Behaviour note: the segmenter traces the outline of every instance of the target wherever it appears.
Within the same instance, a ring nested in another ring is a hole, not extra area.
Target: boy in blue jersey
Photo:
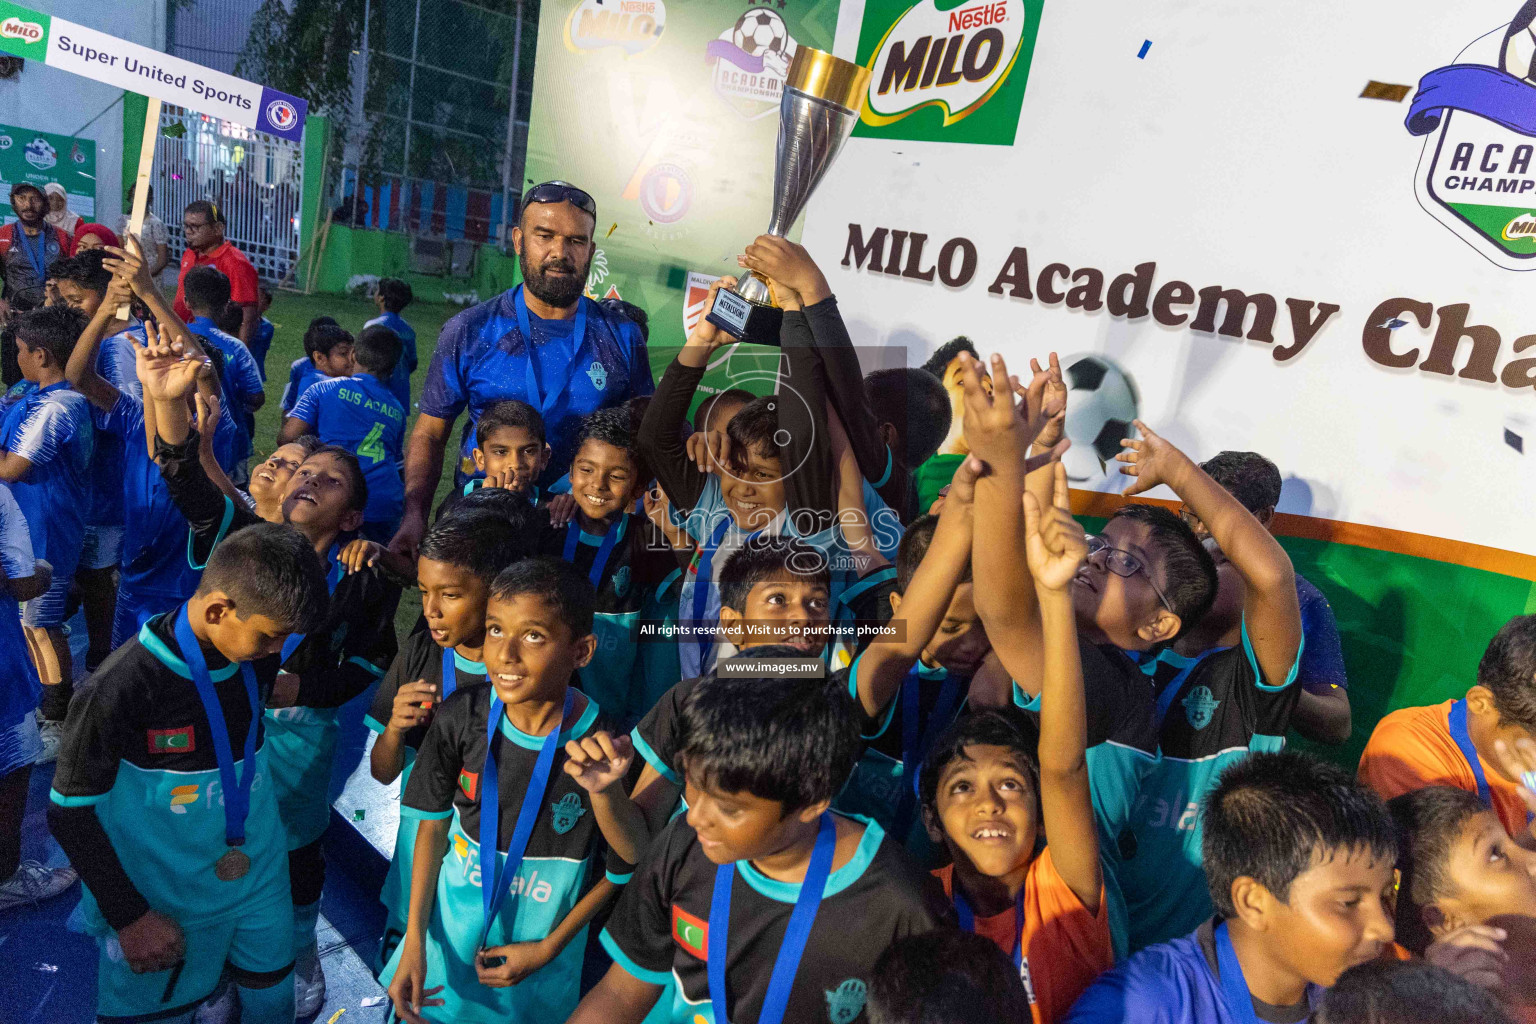
[[[413,633],[406,641],[380,684],[364,724],[378,734],[370,753],[370,772],[380,784],[390,785],[400,778],[402,791],[437,705],[455,690],[486,685],[483,652],[486,604],[495,575],[527,553],[527,542],[506,519],[489,512],[471,510],[440,519],[424,537],[415,569],[426,629]],[[387,913],[377,966],[388,962],[406,930],[410,880],[419,818],[400,816],[395,849],[380,898]]]
[[[21,628],[18,604],[46,591],[50,580],[50,567],[34,557],[28,526],[8,485],[0,483],[0,910],[58,895],[72,885],[77,875],[70,867],[51,869],[34,861],[23,863],[21,856],[22,828],[33,764],[43,748],[34,714],[40,689]]]
[[[600,938],[615,963],[572,1016],[569,1024],[639,1024],[670,984],[676,984],[668,1018],[676,1023],[740,1021],[853,1021],[861,1015],[875,962],[893,941],[934,928],[950,915],[928,882],[876,823],[835,814],[828,808],[858,757],[858,712],[838,678],[780,679],[768,671],[739,678],[721,678],[692,692],[683,706],[683,748],[688,809],[650,844]],[[793,656],[793,648],[766,649]]]
[[[342,446],[357,456],[368,484],[369,498],[361,533],[365,538],[386,544],[398,527],[404,493],[398,466],[402,457],[406,410],[386,385],[400,354],[400,341],[389,328],[375,326],[364,329],[354,345],[354,360],[359,372],[352,376],[331,378],[317,382],[305,390],[284,421],[277,438],[280,446],[308,433],[317,434],[324,443]]]
[[[0,426],[0,480],[9,483],[27,521],[36,555],[52,565],[53,577],[49,590],[27,602],[21,613],[28,643],[43,686],[38,719],[48,760],[56,749],[71,694],[72,661],[67,638],[63,631],[65,606],[81,553],[90,492],[88,471],[94,440],[88,401],[69,387],[64,368],[86,322],[80,312],[61,305],[32,310],[13,318],[23,379],[36,386],[10,405]]]
[[[275,325],[265,316],[273,300],[272,284],[265,280],[259,280],[257,289],[259,321],[252,333],[247,347],[255,360],[263,383],[267,380],[265,362],[275,334]]]
[[[608,727],[596,703],[570,685],[575,673],[592,656],[594,587],[570,564],[543,557],[523,560],[497,576],[487,602],[483,654],[490,686],[458,690],[436,707],[403,797],[402,814],[419,819],[406,935],[383,973],[397,1015],[411,1024],[434,1021],[468,1024],[563,1020],[575,1006],[588,922],[611,897],[616,886],[605,878],[589,884],[600,831],[608,833],[607,778],[602,771],[567,772],[565,746]],[[622,776],[627,759],[605,767]]]
[[[263,724],[270,738],[273,781],[290,856],[299,1010],[312,1013],[323,1002],[325,986],[315,939],[325,868],[320,841],[330,817],[327,787],[310,780],[329,779],[339,733],[338,709],[382,677],[397,650],[393,622],[400,589],[379,567],[363,565],[351,571],[339,560],[344,540],[361,525],[368,489],[355,455],[337,446],[323,446],[307,457],[290,479],[280,510],[284,522],[300,530],[325,561],[331,600],[328,617],[320,629],[292,639],[259,670],[277,676]],[[154,397],[155,455],[170,494],[193,530],[188,556],[199,564],[229,535],[261,521],[248,507],[225,495],[203,470],[197,456],[199,437],[190,425],[184,401],[201,351],[187,344],[188,357],[145,382],[146,395]]]
[[[1311,741],[1335,746],[1348,740],[1352,725],[1347,679],[1338,632],[1331,607],[1321,591],[1297,572],[1295,576],[1304,640],[1297,678],[1300,691],[1292,723],[1297,732]],[[1200,465],[1202,470],[1231,494],[1265,527],[1269,529],[1282,491],[1282,475],[1274,463],[1257,452],[1224,451]],[[1192,655],[1213,647],[1234,647],[1240,640],[1243,594],[1241,578],[1212,540],[1221,583],[1214,607],[1191,632],[1181,636],[1175,650],[1182,655]],[[1180,514],[1203,541],[1210,535],[1203,522],[1186,506]]]
[[[1124,1021],[1152,1024],[1235,1024],[1245,1021],[1291,1024],[1309,1019],[1324,992],[1347,969],[1379,957],[1393,939],[1392,903],[1398,840],[1392,819],[1380,799],[1337,767],[1295,752],[1260,753],[1227,768],[1203,805],[1203,859],[1215,916],[1184,937],[1149,947],[1099,978],[1074,1006],[1065,1024],[1105,1024]]]
[[[475,446],[472,452],[473,463],[479,476],[450,491],[437,511],[439,516],[453,507],[464,497],[482,488],[500,488],[524,496],[536,504],[542,495],[538,482],[549,462],[551,449],[546,439],[543,419],[532,406],[517,400],[504,400],[488,407],[475,423]]]
[[[112,642],[117,572],[124,542],[123,470],[125,453],[120,438],[101,431],[97,436],[90,468],[91,503],[86,518],[84,545],[75,577],[84,614],[89,642],[86,655],[86,672],[92,671],[117,644]],[[49,267],[50,280],[61,302],[81,312],[88,320],[96,315],[113,276],[106,264],[112,253],[96,248],[56,262]],[[139,394],[130,335],[138,330],[137,321],[117,318],[114,306],[112,320],[106,325],[95,369],[117,389]]]
[[[141,257],[126,255],[115,264],[110,284],[69,359],[66,370],[70,383],[91,402],[98,441],[113,440],[118,456],[118,504],[124,511],[125,539],[112,628],[113,649],[128,641],[149,617],[184,602],[194,592],[200,575],[187,558],[188,532],[187,522],[175,505],[152,458],[153,414],[133,390],[116,386],[98,372],[97,351],[120,303],[127,303],[138,290],[159,303],[160,330],[148,325],[143,330],[156,346],[162,336],[185,338],[187,331],[147,276]],[[237,429],[219,400],[219,383],[211,364],[198,374],[197,393],[206,409],[218,410],[217,424],[211,431],[215,443],[201,447],[199,454],[209,475],[224,472],[233,459]],[[215,465],[215,453],[221,449],[227,461],[225,466]]]
[[[321,316],[312,320],[303,337],[304,356],[293,361],[290,367],[289,380],[281,397],[280,407],[285,415],[289,414],[308,386],[323,379],[350,376],[356,372],[353,335],[328,316]]]
[[[187,328],[199,338],[203,348],[215,348],[223,355],[225,365],[223,385],[226,406],[240,431],[236,441],[237,467],[233,476],[237,484],[244,482],[254,429],[254,413],[265,404],[264,380],[254,357],[238,338],[219,329],[214,318],[228,307],[230,299],[230,280],[213,266],[198,266],[188,271],[182,280],[185,302],[194,315]]]
[[[389,378],[389,388],[407,412],[411,407],[411,378],[418,366],[415,329],[399,314],[415,299],[409,283],[397,278],[383,278],[378,283],[373,300],[380,313],[378,317],[366,322],[364,327],[381,326],[388,328],[400,339],[401,354]]]
[[[184,1022],[214,989],[227,965],[233,971],[244,1022],[290,1024],[294,1019],[292,928],[287,863],[260,712],[266,691],[249,663],[275,654],[290,634],[311,628],[325,618],[325,570],[305,539],[289,527],[261,523],[232,537],[212,555],[198,591],[185,604],[148,622],[135,639],[114,651],[73,702],[51,794],[49,827],[87,886],[80,910],[98,945],[97,1014],[100,1019]]]
[[[596,651],[581,673],[583,689],[616,720],[628,726],[649,708],[641,707],[633,692],[639,671],[636,628],[645,596],[678,566],[670,544],[657,532],[650,520],[632,510],[649,478],[639,457],[629,409],[623,407],[599,410],[583,420],[570,473],[571,493],[575,502],[574,517],[564,526],[547,525],[541,532],[539,552],[560,557],[586,573],[598,592],[594,629],[598,639]]]

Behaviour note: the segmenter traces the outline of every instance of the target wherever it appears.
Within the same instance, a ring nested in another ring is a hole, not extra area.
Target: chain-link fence
[[[328,159],[326,185],[335,223],[404,232],[428,239],[506,244],[506,232],[520,192],[537,36],[538,3],[521,0],[365,0],[364,32],[353,57],[354,94],[350,116],[336,119],[337,140]]]

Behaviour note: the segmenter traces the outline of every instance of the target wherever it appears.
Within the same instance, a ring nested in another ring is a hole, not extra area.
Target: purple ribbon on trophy
[[[1415,136],[1425,135],[1439,128],[1444,110],[1462,110],[1494,122],[1519,134],[1536,137],[1536,86],[1495,67],[1486,65],[1456,64],[1436,69],[1422,77],[1405,122],[1408,131]]]
[[[712,64],[722,59],[749,73],[755,74],[763,72],[764,62],[760,55],[750,55],[729,40],[716,38],[707,43],[706,52],[707,62]]]

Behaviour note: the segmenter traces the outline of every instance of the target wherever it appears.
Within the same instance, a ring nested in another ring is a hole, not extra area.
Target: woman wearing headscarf
[[[121,245],[117,234],[104,225],[97,223],[82,223],[74,237],[75,250],[77,253],[108,246],[117,247]]]
[[[45,216],[45,221],[73,238],[84,219],[68,207],[68,198],[63,186],[56,182],[49,182],[44,188],[50,210]]]

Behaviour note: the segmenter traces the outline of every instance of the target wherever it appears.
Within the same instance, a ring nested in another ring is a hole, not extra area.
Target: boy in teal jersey
[[[369,491],[361,534],[370,539],[383,542],[393,535],[403,509],[404,493],[399,467],[403,457],[405,409],[386,385],[400,352],[400,341],[387,327],[367,327],[355,342],[354,357],[358,372],[352,376],[320,380],[305,390],[285,419],[277,437],[280,446],[306,434],[315,434],[326,444],[336,444],[354,453],[362,466]]]
[[[546,440],[543,420],[538,411],[526,403],[516,400],[505,400],[488,407],[475,424],[476,442],[471,454],[479,476],[466,482],[460,490],[452,491],[439,507],[437,515],[441,516],[465,497],[482,488],[501,488],[527,497],[535,505],[540,499],[538,480],[547,466],[552,451]]]
[[[243,530],[213,553],[195,595],[184,606],[149,621],[134,639],[112,653],[72,702],[51,793],[49,826],[87,886],[80,913],[100,946],[97,1007],[99,1019],[189,1021],[193,1009],[214,990],[227,963],[231,967],[247,1024],[290,1024],[294,1019],[292,920],[286,850],[262,727],[261,706],[266,693],[249,663],[278,653],[289,635],[316,627],[326,616],[325,570],[306,539],[289,527],[265,523]]]
[[[596,411],[583,420],[569,474],[575,514],[565,526],[545,526],[538,546],[541,553],[561,557],[585,572],[599,594],[594,627],[598,640],[596,653],[581,673],[583,689],[615,719],[627,725],[646,711],[632,693],[640,673],[636,628],[645,596],[679,566],[671,546],[646,516],[633,511],[649,477],[638,456],[630,409],[618,407]]]
[[[338,709],[382,678],[397,650],[393,621],[400,588],[380,567],[344,565],[341,544],[362,522],[368,489],[356,457],[341,447],[323,446],[307,457],[291,477],[278,511],[283,522],[299,530],[326,562],[331,614],[319,630],[292,638],[258,670],[276,676],[265,719],[277,798],[290,852],[300,1013],[313,1012],[324,1000],[324,979],[317,950],[316,931],[325,867],[320,841],[330,819],[328,784],[339,734]],[[198,461],[199,438],[188,422],[185,395],[201,354],[192,342],[181,340],[187,354],[170,372],[150,375],[144,382],[146,398],[155,402],[155,458],[170,494],[193,533],[188,555],[196,567],[231,534],[261,521],[256,513],[222,493]]]
[[[986,631],[976,613],[971,584],[972,502],[979,463],[971,459],[956,472],[950,498],[939,517],[921,517],[905,531],[898,553],[896,592],[890,595],[895,636],[866,646],[849,671],[849,691],[866,715],[865,748],[848,785],[837,799],[838,810],[872,816],[922,861],[935,851],[922,824],[913,784],[915,773],[934,738],[953,722],[967,703],[971,682],[991,653]]]
[[[835,814],[828,808],[858,757],[858,711],[837,678],[783,679],[765,671],[754,676],[724,677],[693,691],[684,704],[682,762],[686,767],[688,814],[669,825],[648,848],[600,938],[615,963],[584,1000],[568,1024],[638,1024],[676,980],[669,1018],[678,1024],[736,1021],[779,1022],[854,1021],[861,1016],[875,961],[893,941],[934,928],[950,915],[924,878],[876,823]]]
[[[408,1023],[496,1024],[563,1020],[575,1006],[588,922],[615,891],[606,878],[588,886],[599,830],[618,847],[624,837],[610,833],[610,798],[604,794],[628,767],[628,758],[616,756],[610,764],[566,767],[565,746],[608,728],[595,703],[569,684],[576,671],[590,660],[597,641],[592,631],[595,590],[579,570],[554,558],[524,559],[497,576],[487,603],[483,655],[491,686],[457,691],[436,708],[406,788],[401,813],[419,819],[406,934],[383,973],[396,1014]]]
[[[364,723],[378,735],[370,752],[370,772],[379,783],[390,786],[399,777],[403,791],[437,704],[454,692],[487,684],[482,656],[486,605],[494,576],[526,554],[526,543],[506,519],[486,511],[464,510],[439,520],[424,536],[415,569],[426,627],[408,637],[377,690]],[[395,849],[380,898],[387,911],[378,964],[387,963],[404,934],[407,921],[409,883],[419,818],[400,816]]]

